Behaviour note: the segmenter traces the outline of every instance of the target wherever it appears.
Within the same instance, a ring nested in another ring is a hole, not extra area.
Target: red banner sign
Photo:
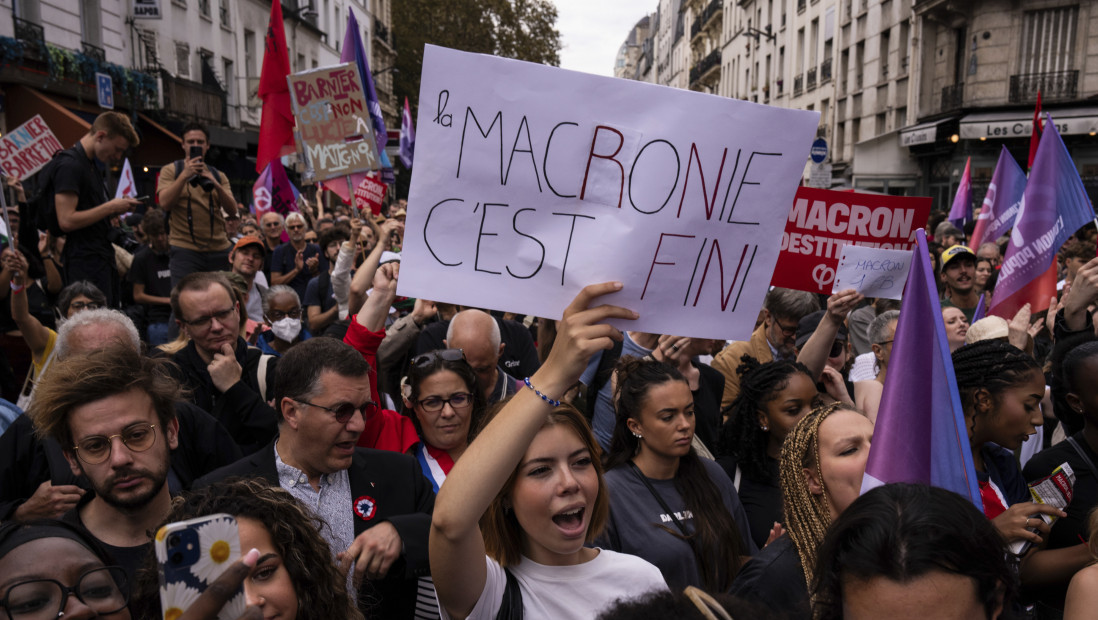
[[[931,198],[878,195],[799,187],[782,236],[781,249],[771,284],[775,286],[830,295],[843,246],[850,244],[887,249],[909,250],[914,248],[915,231],[926,226],[932,202]]]
[[[376,173],[372,173],[365,177],[355,190],[354,197],[356,207],[360,210],[370,209],[371,213],[376,216],[380,213],[381,209],[387,189],[387,185],[376,178]]]

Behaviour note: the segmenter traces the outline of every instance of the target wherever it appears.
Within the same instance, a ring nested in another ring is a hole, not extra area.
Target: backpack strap
[[[275,359],[275,356],[268,354],[263,354],[260,357],[257,367],[257,381],[259,388],[260,397],[265,401],[267,400],[267,376],[271,362]]]

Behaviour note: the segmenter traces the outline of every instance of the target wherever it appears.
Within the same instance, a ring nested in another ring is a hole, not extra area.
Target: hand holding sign
[[[836,275],[833,290],[853,289],[868,297],[881,297],[900,300],[912,261],[912,252],[907,250],[887,250],[851,245],[846,245],[843,249]]]

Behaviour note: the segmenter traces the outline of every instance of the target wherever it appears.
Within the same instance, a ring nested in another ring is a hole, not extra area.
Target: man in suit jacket
[[[368,363],[352,347],[331,338],[317,338],[297,344],[279,360],[274,386],[275,402],[281,415],[278,438],[264,449],[198,480],[197,486],[232,477],[257,477],[282,487],[308,506],[327,524],[321,531],[344,570],[354,565],[355,578],[365,585],[358,591],[358,603],[368,617],[413,618],[419,577],[429,575],[428,538],[434,494],[414,458],[402,454],[356,447],[356,441],[365,426],[365,419],[378,410],[371,397]]]

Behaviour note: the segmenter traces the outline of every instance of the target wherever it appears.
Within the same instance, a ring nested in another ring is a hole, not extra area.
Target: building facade
[[[660,0],[650,29],[656,70],[645,78],[636,70],[633,78],[781,107],[820,111],[819,135],[829,144],[830,185],[900,195],[927,195],[935,198],[935,208],[948,209],[966,161],[971,157],[975,198],[981,201],[1003,146],[1025,167],[1037,91],[1041,91],[1044,110],[1052,114],[1094,200],[1098,191],[1098,107],[1091,103],[1098,89],[1098,0],[978,0],[971,2],[941,0]],[[638,29],[628,34],[635,43]]]

